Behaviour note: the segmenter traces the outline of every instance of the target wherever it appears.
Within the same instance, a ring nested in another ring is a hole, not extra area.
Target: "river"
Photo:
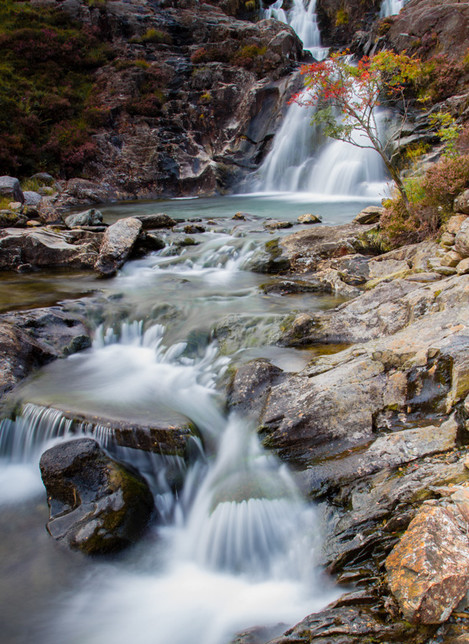
[[[45,367],[19,387],[17,416],[0,421],[0,617],[3,644],[127,644],[226,644],[237,632],[255,626],[268,627],[265,640],[338,597],[341,592],[317,565],[322,528],[314,506],[302,499],[286,466],[261,448],[251,419],[226,412],[225,388],[227,370],[249,359],[264,357],[286,371],[300,371],[315,353],[277,347],[271,331],[290,313],[332,307],[339,301],[333,297],[308,294],[280,296],[263,286],[280,279],[249,270],[266,241],[305,227],[296,224],[297,215],[314,212],[328,225],[349,222],[364,206],[378,202],[386,190],[382,169],[373,156],[332,142],[311,145],[308,113],[292,105],[264,164],[245,187],[247,194],[225,197],[103,205],[101,209],[107,223],[136,214],[164,212],[182,222],[201,223],[206,232],[195,232],[189,245],[183,232],[166,236],[167,248],[127,263],[115,278],[104,282],[87,273],[4,274],[0,282],[0,305],[3,311],[52,304],[65,299],[81,298],[95,337],[91,348]],[[46,533],[47,505],[37,466],[40,455],[48,446],[71,437],[70,414],[149,424],[156,418],[188,417],[198,428],[190,460],[117,448],[111,432],[94,427],[94,434],[113,454],[139,467],[152,487],[158,512],[143,541],[128,551],[101,561],[61,549]],[[270,232],[263,225],[267,218],[295,223],[294,229]],[[313,4],[307,14],[313,25],[310,49],[321,57]],[[240,211],[245,219],[232,219]]]

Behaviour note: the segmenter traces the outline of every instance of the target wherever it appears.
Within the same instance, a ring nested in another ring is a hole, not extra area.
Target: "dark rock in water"
[[[13,177],[7,176],[0,176],[0,195],[4,197],[10,197],[12,201],[17,202],[24,203],[25,199],[22,191],[21,190],[20,183],[18,179]]]
[[[206,230],[204,226],[191,224],[189,225],[184,226],[184,233],[189,235],[206,232]]]
[[[321,223],[322,219],[320,218],[322,217],[309,213],[301,215],[297,218],[298,223],[303,224],[316,224]]]
[[[102,213],[98,210],[94,209],[90,209],[79,213],[77,213],[67,216],[64,221],[68,228],[71,228],[85,226],[94,226],[101,225],[103,221],[103,217]]]
[[[139,235],[142,228],[142,223],[136,218],[130,217],[128,218],[119,220],[107,229],[104,235],[98,258],[95,264],[95,269],[103,277],[112,277],[124,263],[130,254]]]
[[[259,273],[275,274],[287,271],[290,267],[290,259],[282,253],[282,249],[279,245],[279,239],[273,239],[265,244],[263,249],[256,251],[244,269]]]
[[[145,255],[146,253],[163,249],[166,245],[162,238],[156,234],[149,232],[142,232],[139,236],[135,245],[132,252],[132,257],[140,257]]]
[[[264,227],[269,230],[274,230],[290,228],[293,226],[292,222],[286,221],[268,221],[264,223]]]
[[[261,413],[271,386],[277,376],[283,371],[266,360],[259,359],[240,366],[236,371],[231,384],[228,401],[231,409],[250,415],[259,417]]]
[[[47,529],[56,540],[89,555],[104,554],[120,550],[134,543],[144,531],[151,517],[154,506],[153,497],[147,483],[136,470],[111,458],[93,439],[83,438],[59,444],[44,452],[40,461],[41,476],[47,491],[50,516]]]
[[[141,215],[136,215],[135,218],[139,220],[142,224],[142,229],[147,230],[165,228],[170,228],[174,227],[177,223],[174,219],[163,213],[157,213],[153,214]]]

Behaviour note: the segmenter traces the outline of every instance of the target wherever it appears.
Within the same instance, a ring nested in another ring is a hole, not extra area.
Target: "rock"
[[[299,216],[298,215],[297,222],[301,224],[312,224],[321,223],[322,219],[318,216],[313,214],[304,214]]]
[[[290,261],[291,267],[295,272],[302,273],[317,270],[324,259],[341,257],[355,252],[355,246],[364,231],[371,230],[372,226],[367,227],[355,224],[348,224],[340,226],[328,226],[320,225],[304,230],[299,231],[280,240],[279,245],[284,254]]]
[[[34,174],[31,178],[32,180],[36,182],[42,186],[47,186],[51,187],[55,184],[55,180],[53,176],[48,173],[44,172]]]
[[[69,208],[80,205],[84,203],[102,203],[117,198],[117,194],[109,186],[79,178],[75,178],[67,181],[57,200],[56,205],[62,209]]]
[[[408,621],[432,624],[445,622],[469,589],[469,545],[467,537],[468,524],[450,507],[424,506],[410,524],[406,532],[386,560],[389,586],[397,600],[404,616]]]
[[[94,266],[96,271],[103,277],[112,277],[124,263],[131,252],[142,228],[142,222],[135,218],[130,217],[128,218],[119,220],[108,228],[104,234],[98,257]]]
[[[459,232],[461,226],[467,219],[466,215],[457,214],[450,217],[445,226],[445,230],[449,233],[455,235]]]
[[[18,212],[15,212],[11,210],[0,210],[0,228],[17,227],[21,227],[25,225],[27,220],[27,216]]]
[[[185,226],[184,226],[183,230],[185,234],[191,235],[194,234],[207,232],[204,226],[194,224],[190,224]]]
[[[454,201],[453,210],[457,213],[461,213],[469,216],[469,190],[466,190],[457,197]]]
[[[291,222],[287,221],[268,221],[264,223],[264,227],[269,230],[274,230],[290,228],[294,225]]]
[[[461,225],[458,232],[456,234],[456,238],[454,241],[454,247],[457,252],[464,257],[469,257],[469,218],[465,218],[467,219]]]
[[[361,211],[353,220],[353,222],[361,225],[374,224],[379,222],[381,216],[384,212],[384,208],[376,206],[369,206]]]
[[[238,212],[234,214],[232,218],[234,220],[242,221],[246,221],[247,217],[250,216],[246,213]]]
[[[277,376],[282,373],[281,369],[272,365],[266,360],[259,359],[252,361],[240,366],[236,371],[230,386],[228,401],[230,408],[248,416],[259,417],[264,405],[271,386]]]
[[[70,215],[64,219],[65,223],[68,228],[72,228],[84,226],[97,226],[101,225],[103,221],[103,215],[99,210],[93,209],[88,210]]]
[[[469,272],[469,258],[466,258],[459,262],[456,268],[458,274],[461,275],[468,274]]]
[[[444,247],[450,247],[454,245],[455,237],[455,233],[445,232],[441,235],[440,242],[440,244]]]
[[[59,357],[64,357],[78,350],[89,347],[91,343],[89,329],[82,318],[75,314],[66,312],[58,307],[52,307],[48,309],[37,309],[29,311],[0,315],[0,395],[4,395],[35,369]]]
[[[155,234],[148,232],[142,232],[139,236],[132,252],[132,256],[144,256],[146,253],[156,251],[163,249],[166,245],[163,239],[159,236]]]
[[[165,228],[170,228],[174,227],[177,223],[174,219],[163,213],[157,213],[153,214],[141,215],[136,215],[135,218],[139,220],[142,224],[142,229],[147,230]]]
[[[440,258],[440,262],[441,266],[444,266],[453,268],[458,265],[462,258],[460,254],[455,251],[448,251]]]
[[[113,459],[92,439],[83,438],[56,445],[42,454],[40,462],[41,475],[47,491],[50,517],[47,528],[52,537],[70,547],[89,555],[111,553],[126,547],[137,541],[149,523],[154,507],[153,498],[147,483],[136,470]]]
[[[42,196],[38,193],[33,191],[25,191],[24,193],[25,205],[27,208],[28,217],[34,214],[38,214],[39,207],[42,200]]]
[[[0,176],[0,195],[4,197],[11,197],[13,201],[20,202],[22,205],[24,202],[24,196],[21,190],[20,184],[19,180],[13,177],[7,176]]]
[[[76,242],[66,233],[56,232],[46,228],[36,229],[20,229],[8,228],[0,231],[0,270],[11,270],[20,265],[27,264],[36,267],[45,267],[90,268],[95,264],[100,240],[100,235],[91,234]]]
[[[264,248],[256,251],[246,265],[244,270],[249,270],[253,272],[260,273],[276,274],[284,272],[290,268],[290,260],[283,254],[282,249],[279,243],[279,239],[274,239],[265,243]]]

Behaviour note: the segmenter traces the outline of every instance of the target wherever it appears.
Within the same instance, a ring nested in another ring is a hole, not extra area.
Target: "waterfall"
[[[380,17],[384,18],[385,17],[396,15],[400,12],[407,0],[383,0],[380,11]]]
[[[307,0],[293,0],[292,8],[286,11],[282,8],[283,0],[276,0],[276,2],[264,10],[264,18],[274,18],[291,26],[296,32],[303,44],[303,48],[311,53],[315,59],[321,60],[327,56],[328,49],[321,46],[320,32],[318,27],[316,13],[316,0],[310,0],[308,5]]]

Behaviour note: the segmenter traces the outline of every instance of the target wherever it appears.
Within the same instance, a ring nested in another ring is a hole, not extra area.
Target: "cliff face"
[[[48,90],[57,93],[51,125],[37,157],[45,165],[33,169],[52,171],[65,177],[78,176],[100,182],[116,195],[141,197],[165,194],[194,194],[224,189],[243,168],[248,168],[261,156],[274,130],[274,123],[283,104],[290,73],[302,55],[302,44],[290,28],[274,21],[247,22],[228,15],[220,7],[188,1],[158,2],[151,0],[114,1],[110,0],[43,0],[27,4],[37,12],[18,14],[26,28],[28,16],[35,29],[23,30],[20,24],[11,24],[5,45],[15,43],[17,58],[11,58],[11,70],[14,74],[22,63],[21,54],[25,39],[34,40],[35,48],[47,28],[57,44],[56,59],[66,50],[65,34],[72,26],[78,34],[87,33],[91,40],[82,47],[93,45],[100,56],[99,62],[78,60],[83,81],[73,96],[64,96],[66,89]],[[32,151],[33,141],[21,126],[27,115],[13,111],[23,141],[15,157],[3,160],[2,174],[24,174],[32,169],[21,163],[26,151]],[[244,3],[221,3],[230,13],[240,15],[249,13]],[[38,119],[44,121],[43,100],[39,98],[34,105]],[[44,57],[45,73],[50,74],[50,60],[46,51]],[[26,4],[8,1],[15,9]],[[12,149],[13,139],[5,147]]]
[[[381,4],[381,0],[318,0],[316,6],[319,25],[324,45],[338,47],[350,47],[354,39],[356,32],[370,29],[373,22],[379,14]]]

